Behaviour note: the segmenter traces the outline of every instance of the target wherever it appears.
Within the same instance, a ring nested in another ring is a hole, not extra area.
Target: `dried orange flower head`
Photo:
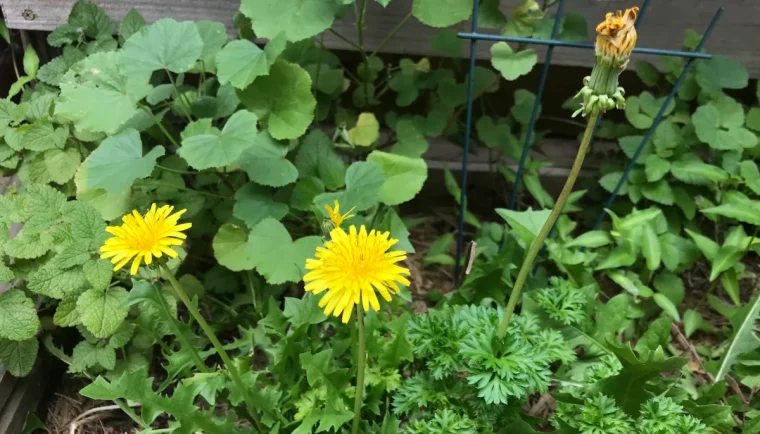
[[[624,13],[619,10],[614,14],[610,12],[606,14],[606,19],[596,27],[597,34],[596,45],[596,50],[597,54],[618,59],[623,63],[627,63],[627,59],[630,55],[637,41],[637,32],[634,26],[639,11],[638,7],[626,9]]]

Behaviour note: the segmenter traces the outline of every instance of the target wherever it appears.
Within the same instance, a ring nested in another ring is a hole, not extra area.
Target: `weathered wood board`
[[[725,13],[707,46],[709,52],[734,57],[747,67],[753,77],[760,77],[760,58],[757,54],[760,30],[760,0],[654,0],[640,29],[639,46],[679,49],[687,28],[693,28],[702,33],[718,7],[725,6]],[[181,20],[210,20],[223,22],[232,29],[232,18],[241,0],[94,0],[117,22],[132,8],[136,8],[150,23],[165,16]],[[74,0],[0,0],[7,25],[12,29],[51,30],[65,21]],[[375,1],[369,0],[365,38],[367,50],[373,50],[379,46],[385,37],[411,10],[412,0],[392,0],[385,9]],[[427,27],[413,18],[383,48],[384,52],[424,55],[429,53],[429,42],[436,29]],[[582,13],[589,21],[589,32],[603,17],[605,12],[641,3],[641,1],[609,0],[567,0],[566,10]],[[572,49],[556,49],[553,62],[576,66],[591,66],[594,57],[589,52]],[[350,12],[333,27],[349,39],[356,41],[355,16]],[[326,32],[325,43],[329,48],[351,49],[350,45]],[[491,43],[479,42],[477,56],[488,59]],[[502,0],[502,10],[507,11],[521,0]],[[457,24],[456,30],[469,31],[469,22]],[[539,49],[540,55],[545,49]]]

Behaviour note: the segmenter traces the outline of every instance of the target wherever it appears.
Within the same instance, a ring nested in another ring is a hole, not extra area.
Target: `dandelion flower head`
[[[410,282],[404,276],[410,276],[409,270],[396,264],[406,259],[406,253],[402,251],[387,251],[399,241],[391,238],[389,232],[367,231],[363,224],[358,231],[355,225],[350,225],[348,233],[338,226],[330,232],[330,239],[324,246],[316,248],[316,259],[306,259],[306,269],[311,271],[304,276],[305,290],[317,294],[327,291],[318,304],[327,315],[342,316],[342,323],[348,323],[354,306],[360,303],[366,312],[371,306],[375,311],[379,310],[378,292],[387,301],[391,301],[391,293],[400,293],[399,283],[409,286]]]
[[[343,222],[349,218],[355,216],[350,213],[354,211],[355,207],[351,208],[348,212],[342,215],[340,213],[340,204],[336,199],[334,202],[334,207],[330,207],[329,205],[325,205],[325,209],[327,210],[329,217],[335,227],[340,227]]]
[[[101,249],[101,259],[109,259],[114,266],[114,271],[123,267],[132,259],[130,270],[131,275],[136,274],[142,262],[149,266],[154,258],[161,258],[164,254],[173,259],[179,255],[172,247],[182,245],[186,235],[181,232],[190,228],[193,224],[189,223],[178,224],[178,219],[187,211],[184,209],[172,214],[174,207],[166,205],[158,208],[154,202],[145,215],[140,214],[136,209],[122,218],[122,225],[106,227],[106,231],[114,236],[105,241]]]
[[[637,32],[634,26],[639,9],[637,6],[632,8],[626,9],[625,13],[619,10],[615,14],[611,13],[607,13],[604,21],[599,24],[596,28],[597,33],[596,46],[597,53],[608,57],[617,58],[623,58],[627,61],[637,41]]]

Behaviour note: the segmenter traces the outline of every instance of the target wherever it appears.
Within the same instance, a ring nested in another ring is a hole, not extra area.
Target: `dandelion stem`
[[[183,303],[211,342],[214,347],[221,358],[235,385],[239,389],[239,393],[242,395],[247,406],[250,417],[258,432],[262,433],[265,432],[260,421],[255,411],[256,407],[236,367],[216,335],[197,308],[192,302],[180,284],[169,269],[166,264],[162,264],[161,267],[174,290],[175,294]]]
[[[183,93],[180,93],[179,89],[175,81],[172,77],[171,72],[167,69],[165,69],[167,75],[175,91],[176,97],[179,101],[182,107],[188,122],[192,123],[193,121],[190,114],[191,112],[191,106],[189,101],[188,101]]]
[[[157,118],[150,108],[145,106],[141,105],[139,106],[149,115],[156,125],[162,132],[167,138],[175,147],[179,147],[179,145],[175,139],[169,133],[162,124],[162,121]]]
[[[366,359],[366,341],[364,329],[364,323],[363,312],[361,304],[356,304],[358,334],[357,369],[358,367],[354,409],[354,416],[352,430],[352,434],[358,434],[361,417],[361,409],[363,401],[365,365]]]
[[[589,115],[586,128],[574,162],[565,184],[548,218],[545,222],[538,235],[531,245],[527,253],[517,277],[507,305],[506,310],[497,330],[497,337],[501,339],[506,335],[507,328],[515,309],[517,303],[520,297],[521,292],[535,259],[550,231],[560,214],[573,188],[587,153],[593,131],[598,115]]]

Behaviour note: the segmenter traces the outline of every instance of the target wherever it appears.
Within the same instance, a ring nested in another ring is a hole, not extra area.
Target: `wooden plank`
[[[10,396],[17,379],[8,373],[4,367],[0,363],[0,410],[4,407]]]
[[[23,427],[28,412],[34,409],[36,402],[40,399],[43,389],[41,382],[41,369],[34,369],[30,375],[18,381],[13,389],[11,396],[0,410],[0,433],[7,434],[19,434]]]
[[[700,0],[660,0],[653,2],[639,33],[639,45],[654,48],[679,49],[687,28],[693,28],[700,32],[706,27],[717,7],[724,6],[726,10],[707,47],[708,52],[731,56],[746,66],[753,77],[760,77],[760,56],[755,55],[755,42],[760,31],[760,0],[723,0],[719,2]],[[115,21],[119,21],[133,6],[150,22],[165,17],[171,17],[180,20],[207,20],[220,21],[232,29],[232,17],[239,7],[240,0],[165,0],[160,2],[152,0],[96,0]],[[71,6],[76,0],[0,0],[7,25],[14,29],[51,30],[66,21]],[[393,0],[385,9],[375,1],[369,0],[365,34],[366,48],[371,51],[378,47],[393,27],[410,12],[412,0]],[[418,55],[428,55],[430,38],[437,31],[412,18],[383,48],[384,52]],[[574,0],[568,2],[566,10],[580,13],[588,19],[590,33],[607,11],[640,3],[640,1],[602,0]],[[557,49],[554,54],[554,63],[590,67],[594,59],[593,52],[573,49]],[[350,12],[334,25],[335,30],[352,40],[356,41],[355,16]],[[338,49],[352,49],[349,45],[327,32],[324,40],[328,47]],[[491,43],[482,42],[478,44],[477,57],[488,59]],[[502,0],[502,11],[508,11],[520,0]],[[469,22],[455,25],[456,30],[469,30]],[[539,54],[542,58],[546,48],[538,47]],[[635,60],[651,56],[634,55]]]

